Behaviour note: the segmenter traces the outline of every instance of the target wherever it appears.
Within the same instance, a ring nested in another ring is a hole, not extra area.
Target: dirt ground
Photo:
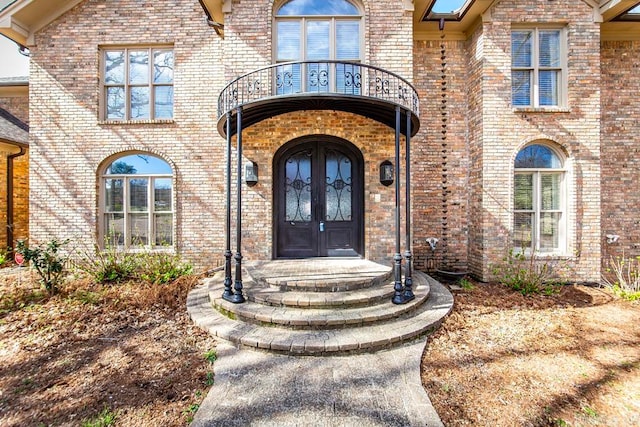
[[[42,293],[33,274],[26,269],[4,268],[0,270],[0,426],[80,426],[89,422],[105,421],[114,416],[117,426],[185,426],[209,389],[212,379],[212,367],[203,354],[216,347],[214,340],[192,324],[185,311],[186,294],[197,282],[198,278],[183,278],[169,286],[154,286],[131,283],[105,287],[97,286],[85,280],[75,280],[64,287],[60,295],[48,297]]]
[[[475,283],[473,289],[455,292],[454,310],[437,332],[429,338],[423,359],[422,379],[432,401],[446,426],[640,426],[640,304],[615,299],[603,289],[574,285],[562,287],[560,292],[552,296],[524,296],[501,285]]]
[[[212,367],[203,354],[215,347],[215,340],[193,325],[185,312],[186,293],[198,282],[198,277],[184,278],[170,286],[154,286],[132,283],[101,287],[83,278],[70,281],[58,296],[48,297],[40,290],[35,276],[26,269],[0,268],[0,426],[80,426],[114,416],[116,426],[186,426],[212,384]],[[500,285],[475,284],[472,290],[455,291],[455,308],[439,330],[427,339],[423,363],[423,383],[446,426],[640,426],[640,304],[616,300],[602,289],[566,285],[557,295],[525,297]]]

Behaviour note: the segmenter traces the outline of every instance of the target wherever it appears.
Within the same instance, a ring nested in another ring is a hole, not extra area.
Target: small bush
[[[24,256],[25,262],[29,263],[33,269],[35,269],[40,277],[41,283],[51,295],[58,293],[58,285],[66,273],[65,264],[68,256],[61,253],[60,249],[70,241],[67,240],[60,242],[54,239],[45,245],[37,246],[34,249],[27,247],[25,241],[19,241],[17,245],[16,251]]]
[[[115,422],[117,417],[117,413],[112,411],[105,407],[102,412],[92,419],[83,421],[81,425],[84,427],[107,427],[115,425]]]
[[[2,249],[0,249],[0,267],[1,267],[6,263],[8,262],[9,258],[8,252]]]
[[[611,257],[609,261],[608,266],[605,270],[607,274],[602,274],[603,283],[613,291],[617,295],[624,299],[631,300],[640,300],[640,255],[633,258],[626,258],[623,253],[623,256]]]
[[[102,284],[117,283],[131,279],[137,267],[137,261],[133,254],[123,251],[119,251],[116,246],[108,245],[103,249],[96,245],[90,250],[85,250],[80,252],[76,263],[76,267],[88,274],[98,283]]]
[[[169,283],[182,276],[189,275],[193,273],[193,268],[191,264],[182,262],[180,255],[164,252],[146,252],[137,254],[137,267],[135,272],[135,276],[151,284],[157,285]]]
[[[524,295],[543,293],[547,295],[553,292],[555,282],[551,278],[552,269],[549,263],[545,262],[536,262],[537,257],[534,255],[528,257],[522,252],[515,252],[511,248],[502,260],[502,262],[493,266],[492,271],[493,273],[501,283],[519,292]]]

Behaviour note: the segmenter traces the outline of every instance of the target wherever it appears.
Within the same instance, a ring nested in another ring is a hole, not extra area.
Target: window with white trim
[[[566,208],[565,171],[562,157],[549,146],[541,144],[533,144],[525,147],[518,154],[515,160],[514,193],[514,216],[513,231],[514,247],[525,252],[556,253],[564,253],[566,246]]]
[[[102,116],[103,120],[116,121],[173,119],[173,102],[174,54],[172,49],[167,47],[151,48],[132,47],[130,48],[103,48],[102,53],[102,64],[103,90],[102,94],[103,106]]]
[[[359,93],[360,87],[353,79],[354,74],[359,75],[359,67],[346,64],[331,64],[322,62],[330,60],[359,63],[362,59],[362,14],[356,5],[346,0],[329,0],[314,2],[303,0],[291,0],[283,4],[276,12],[275,23],[274,57],[276,63],[300,61],[317,61],[317,64],[298,64],[284,65],[278,69],[277,93],[282,94],[315,91],[336,91],[348,93]]]
[[[511,44],[512,62],[511,67],[512,89],[512,106],[517,107],[560,107],[565,105],[566,89],[566,70],[565,31],[561,29],[533,28],[535,29],[514,29],[511,33]]]
[[[153,248],[173,246],[173,172],[171,166],[161,158],[147,153],[132,153],[117,158],[108,164],[101,175],[101,214],[102,220],[101,239],[106,245],[125,248],[134,247],[142,247]]]

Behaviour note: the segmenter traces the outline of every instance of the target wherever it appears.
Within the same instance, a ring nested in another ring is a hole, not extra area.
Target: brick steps
[[[256,286],[247,289],[247,297],[249,301],[265,305],[280,307],[284,306],[295,307],[326,308],[337,308],[347,306],[351,307],[376,304],[385,300],[390,300],[394,294],[393,284],[388,283],[383,286],[379,286],[353,290],[340,292],[310,292],[294,291],[284,292],[269,286],[260,287]]]
[[[290,305],[266,305],[254,300],[243,304],[233,304],[221,299],[223,274],[219,274],[191,292],[187,301],[188,312],[195,323],[213,335],[240,345],[275,352],[302,355],[328,355],[380,350],[408,341],[434,329],[449,312],[453,302],[451,294],[440,284],[429,276],[416,271],[414,278],[416,299],[404,305],[393,305],[388,297],[375,299],[393,290],[390,284],[367,286],[364,292],[367,296],[356,298],[358,291],[312,292],[272,290],[270,294],[273,298],[284,300],[290,297]],[[328,296],[336,301],[343,297],[351,301],[320,308],[305,303],[315,298],[319,300]],[[248,295],[258,295],[268,287],[264,282],[258,285],[250,276],[244,284]],[[388,271],[384,270],[370,281],[382,276],[388,281]],[[357,305],[363,298],[374,298],[366,305]]]
[[[219,283],[209,287],[210,291],[210,300],[215,308],[229,314],[237,319],[253,323],[267,323],[279,326],[313,329],[326,328],[334,328],[378,322],[398,317],[415,309],[427,300],[429,292],[429,286],[422,277],[416,277],[415,293],[416,297],[413,301],[403,305],[394,305],[389,303],[391,297],[374,305],[354,307],[348,304],[347,300],[337,307],[321,308],[298,306],[283,306],[277,307],[249,301],[243,304],[233,304],[221,298],[223,287]],[[312,299],[319,294],[313,294],[297,293],[295,300],[306,303],[307,299]],[[393,295],[393,284],[389,283],[382,289],[383,293],[387,293],[390,288]],[[290,292],[280,294],[284,300],[289,296]],[[342,293],[331,294],[337,300]]]

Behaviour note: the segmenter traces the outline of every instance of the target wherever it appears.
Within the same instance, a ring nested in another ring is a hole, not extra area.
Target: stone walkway
[[[191,426],[254,426],[258,427],[351,426],[358,427],[381,426],[413,426],[434,427],[443,426],[420,381],[420,362],[426,339],[422,337],[393,349],[370,353],[336,356],[291,356],[252,350],[221,340],[217,346],[218,358],[214,365],[215,383],[197,413]],[[454,300],[447,289],[436,281],[432,281],[429,299],[434,315],[444,317],[451,309]],[[192,313],[192,317],[205,316],[194,320],[198,323],[207,324],[206,312],[200,310]]]

